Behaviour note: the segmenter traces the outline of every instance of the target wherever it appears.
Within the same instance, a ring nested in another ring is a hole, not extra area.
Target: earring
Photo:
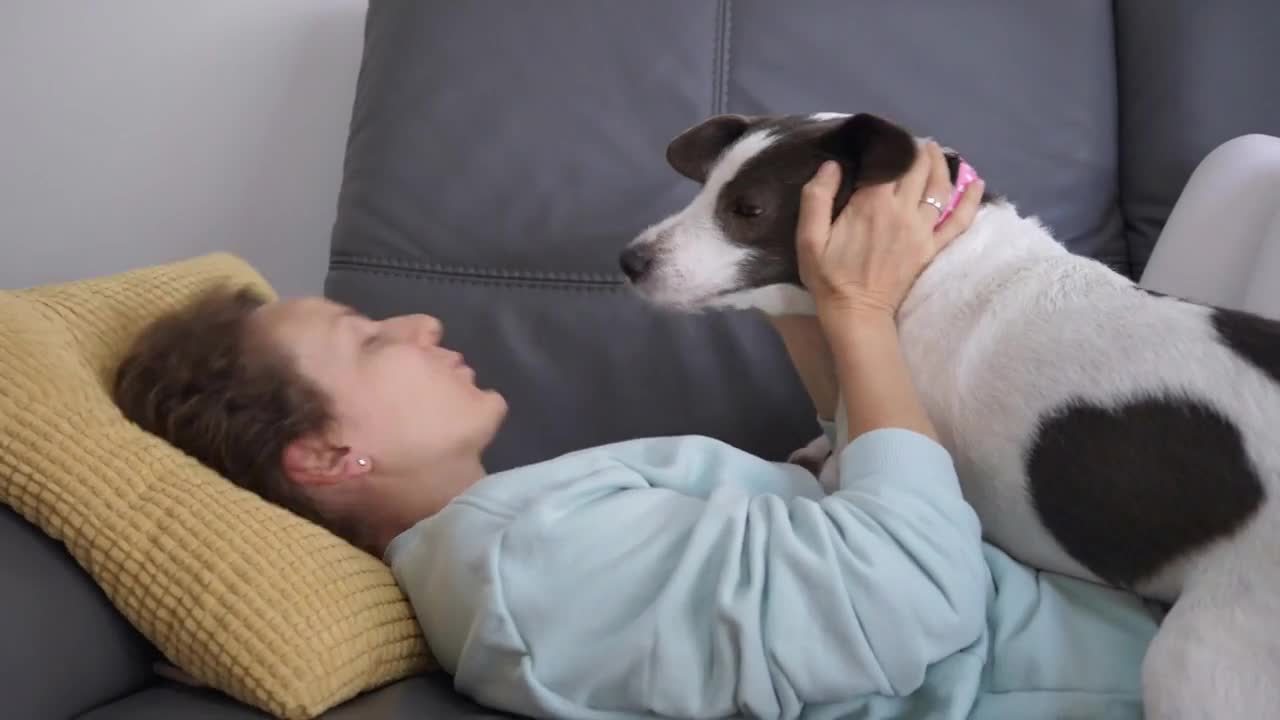
[[[367,467],[369,464],[369,460],[365,458],[361,457],[356,460],[357,464],[362,467]]]

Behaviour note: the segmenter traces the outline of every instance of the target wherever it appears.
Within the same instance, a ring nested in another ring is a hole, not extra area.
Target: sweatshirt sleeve
[[[492,707],[569,718],[637,717],[654,713],[679,719],[728,716],[794,717],[804,704],[837,702],[868,693],[905,696],[921,686],[928,666],[975,643],[984,631],[988,580],[977,517],[961,497],[950,456],[929,438],[906,430],[884,429],[865,434],[842,450],[840,490],[828,496],[753,491],[750,483],[710,481],[674,488],[683,472],[666,452],[633,447],[591,460],[585,481],[563,486],[502,526],[486,556],[469,561],[472,587],[449,590],[458,600],[449,612],[413,598],[424,629],[450,635],[458,657],[442,658],[460,689]],[[692,460],[704,471],[789,483],[779,466],[709,441],[697,452],[721,456]]]

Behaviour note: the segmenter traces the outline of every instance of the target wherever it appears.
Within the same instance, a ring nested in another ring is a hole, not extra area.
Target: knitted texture
[[[0,293],[0,500],[61,543],[102,588],[115,607],[173,663],[201,682],[284,719],[313,717],[361,692],[434,667],[410,605],[383,562],[315,525],[238,487],[155,436],[127,421],[112,402],[109,387],[116,363],[144,323],[216,283],[227,281],[275,293],[255,270],[234,255],[214,254],[104,277]]]

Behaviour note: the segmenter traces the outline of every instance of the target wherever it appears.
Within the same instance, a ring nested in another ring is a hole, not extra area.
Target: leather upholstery
[[[1118,74],[1121,106],[1121,203],[1127,228],[1125,238],[1133,263],[1134,277],[1139,277],[1169,213],[1195,167],[1216,147],[1233,138],[1255,132],[1280,137],[1280,98],[1272,72],[1280,58],[1280,3],[1260,3],[1249,0],[1125,0],[1116,4]]]

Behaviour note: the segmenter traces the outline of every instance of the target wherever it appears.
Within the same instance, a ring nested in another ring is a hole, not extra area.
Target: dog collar
[[[948,202],[942,210],[935,226],[940,225],[951,213],[957,205],[966,188],[979,177],[974,168],[961,157],[959,164],[953,192]]]

